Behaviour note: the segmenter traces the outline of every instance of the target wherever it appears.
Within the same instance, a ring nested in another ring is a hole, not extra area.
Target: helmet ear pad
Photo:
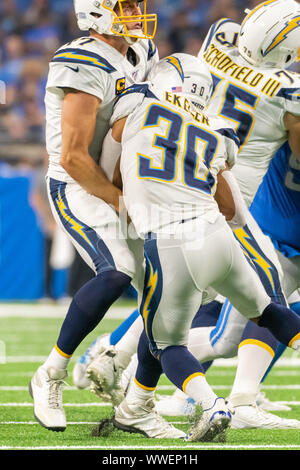
[[[270,0],[259,5],[251,11],[247,10],[248,14],[242,23],[238,43],[238,48],[240,55],[252,65],[256,67],[267,68],[286,68],[297,59],[300,42],[300,5],[294,0]]]

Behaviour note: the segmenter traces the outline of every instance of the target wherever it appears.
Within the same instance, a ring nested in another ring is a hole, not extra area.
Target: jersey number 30
[[[184,142],[185,148],[182,160],[182,181],[184,185],[210,194],[215,181],[213,176],[210,171],[211,166],[218,147],[219,141],[216,135],[193,124],[189,124],[185,125],[184,120],[181,115],[165,107],[156,104],[149,107],[142,129],[159,127],[161,118],[168,123],[168,128],[165,136],[155,134],[152,148],[162,150],[162,158],[159,166],[153,162],[153,157],[138,154],[138,174],[141,179],[150,179],[168,182],[173,182],[177,179],[179,146],[180,141]],[[204,146],[203,155],[199,155],[196,150],[198,146],[199,140]],[[199,172],[200,157],[206,168],[205,171]],[[184,140],[182,137],[184,131]]]

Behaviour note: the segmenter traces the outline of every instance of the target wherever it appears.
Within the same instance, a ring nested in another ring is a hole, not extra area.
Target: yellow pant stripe
[[[272,357],[274,357],[275,353],[273,349],[268,345],[267,344],[262,342],[262,341],[251,339],[250,339],[242,341],[239,345],[239,348],[245,345],[254,345],[262,348],[269,352]]]
[[[204,377],[206,376],[202,373],[198,372],[193,374],[188,377],[187,378],[184,382],[182,386],[183,393],[184,391],[185,393],[186,387],[191,380],[196,377],[200,376]]]
[[[153,391],[157,388],[155,387],[148,387],[143,385],[138,382],[136,378],[134,378],[134,381],[138,387],[143,388],[141,389],[149,391]]]
[[[73,355],[69,355],[60,350],[56,344],[55,346],[54,346],[57,352],[62,356],[66,358],[71,358],[72,356]]]
[[[299,333],[291,339],[288,345],[288,346],[292,348],[294,346],[292,346],[294,342],[300,339],[300,333]]]

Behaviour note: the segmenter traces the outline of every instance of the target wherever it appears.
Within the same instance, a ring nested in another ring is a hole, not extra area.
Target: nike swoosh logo
[[[79,72],[79,67],[78,66],[75,68],[74,68],[70,66],[64,66],[70,69],[75,72]]]

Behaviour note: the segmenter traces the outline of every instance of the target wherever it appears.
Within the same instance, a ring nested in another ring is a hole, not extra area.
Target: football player
[[[213,76],[215,86],[209,112],[227,119],[234,127],[242,143],[237,164],[233,170],[237,178],[246,203],[250,204],[271,160],[279,148],[288,139],[297,156],[299,145],[299,76],[284,70],[297,58],[299,41],[299,5],[293,1],[273,0],[262,4],[249,13],[243,24],[243,28],[227,19],[221,20],[212,26],[201,51],[201,56],[207,63]],[[250,213],[248,213],[247,227],[236,231],[236,235],[250,262],[255,264],[268,293],[275,301],[285,303],[285,299],[282,293],[278,273],[281,269],[278,259],[270,240],[261,233]],[[221,329],[223,335],[217,335],[219,346],[222,342],[228,346],[233,345],[235,350],[245,326],[246,321],[233,307],[226,304],[224,310],[227,319],[229,311],[232,330],[225,338],[226,329]],[[248,332],[254,345],[268,345],[259,349],[259,353],[276,348],[274,338],[265,330],[264,341],[261,337],[261,329],[249,322]],[[201,343],[199,332],[191,330],[191,343]],[[206,334],[206,343],[211,354],[211,343]],[[259,344],[256,340],[254,334],[259,335]],[[235,47],[238,39],[239,48]],[[258,411],[252,406],[251,411]]]
[[[233,122],[242,144],[237,165],[233,170],[247,205],[250,206],[259,185],[276,151],[288,139],[294,153],[294,159],[300,155],[299,125],[300,126],[299,75],[285,70],[298,56],[300,40],[300,10],[298,2],[273,0],[260,5],[248,13],[241,27],[233,23],[228,19],[224,19],[212,26],[201,50],[200,55],[208,65],[215,81],[215,90],[209,109],[213,115],[220,115]],[[240,377],[249,375],[239,393],[236,385],[231,395],[235,410],[234,420],[245,420],[245,427],[255,424],[259,427],[300,427],[294,420],[282,420],[271,415],[261,414],[256,406],[255,398],[261,380],[271,361],[278,344],[267,332],[250,323],[245,327],[245,319],[226,301],[216,326],[205,330],[191,329],[190,345],[195,355],[197,346],[202,350],[196,354],[202,362],[216,357],[230,357],[236,354],[238,344],[243,333],[242,341],[239,348],[239,356],[244,358],[244,363],[252,364],[252,388],[245,394],[245,390],[250,382],[249,367],[241,369],[245,372]],[[275,271],[281,271],[273,244],[268,237],[262,237],[250,214],[247,226],[235,232],[243,249],[266,278],[264,285],[269,293],[278,297],[280,283]],[[295,270],[295,277],[284,276],[284,292],[288,298],[300,281]],[[205,319],[200,314],[193,324],[199,326],[205,324]],[[280,257],[281,267],[286,274],[287,262]],[[288,205],[284,209],[286,220],[289,212]],[[260,216],[259,224],[267,217]],[[240,384],[238,377],[236,383]]]
[[[300,317],[268,296],[255,269],[249,264],[219,208],[228,215],[230,225],[245,226],[242,197],[228,168],[234,165],[240,143],[232,129],[221,126],[225,123],[219,119],[210,122],[202,112],[210,94],[206,85],[211,79],[205,65],[192,56],[175,54],[160,61],[152,70],[148,78],[150,84],[133,85],[119,96],[112,118],[112,136],[123,145],[120,165],[125,203],[138,235],[144,239],[144,253],[146,266],[143,289],[139,291],[139,310],[143,318],[144,330],[138,344],[138,365],[135,377],[130,384],[125,398],[116,409],[114,420],[116,427],[131,432],[141,432],[149,436],[158,437],[149,432],[159,424],[153,411],[155,389],[162,371],[180,389],[184,391],[202,406],[203,415],[187,436],[186,441],[211,440],[228,426],[231,417],[223,398],[217,397],[206,382],[201,365],[187,349],[188,336],[195,309],[202,301],[203,293],[210,287],[222,295],[229,298],[242,314],[259,325],[269,328],[280,341],[296,350],[300,348]],[[220,171],[229,191],[225,198],[216,192]],[[229,213],[223,207],[226,197],[234,201],[235,214]],[[164,76],[168,76],[168,83],[164,83]],[[241,211],[238,203],[241,199]]]
[[[285,350],[284,344],[277,347],[275,342],[272,349],[263,342],[263,338],[251,341],[242,339],[239,343],[230,342],[232,325],[227,324],[226,315],[214,317],[202,310],[203,321],[199,322],[199,327],[202,323],[207,325],[207,329],[198,330],[198,338],[193,336],[195,330],[191,329],[190,344],[195,357],[201,357],[201,349],[210,347],[212,352],[211,342],[207,346],[208,338],[219,338],[222,342],[222,333],[225,338],[223,350],[228,357],[238,355],[238,364],[234,384],[230,394],[234,396],[252,397],[252,404],[249,412],[249,405],[240,406],[233,416],[231,427],[246,428],[290,429],[299,428],[299,421],[291,419],[285,419],[270,413],[261,412],[261,408],[273,411],[283,411],[291,409],[280,403],[270,402],[258,392],[259,384],[264,380],[274,364]],[[300,166],[297,160],[286,143],[275,155],[250,207],[250,211],[264,232],[270,239],[277,250],[277,254],[285,274],[282,282],[283,290],[288,294],[300,286],[300,263],[299,224],[300,199],[299,194]],[[192,400],[178,390],[171,398],[164,398],[156,403],[157,410],[166,415],[187,415],[195,413],[195,405]],[[288,299],[290,307],[294,312],[300,313],[299,295],[296,290]],[[136,367],[133,361],[125,376]],[[256,354],[256,361],[248,359],[250,354]],[[197,328],[197,318],[192,326]],[[211,364],[210,361],[205,367],[206,371]],[[199,343],[199,336],[205,339]],[[241,316],[241,325],[245,324]],[[242,338],[242,326],[239,333]],[[233,326],[238,329],[237,322]],[[255,404],[255,396],[259,409]]]
[[[46,361],[35,373],[30,384],[30,392],[34,401],[34,414],[38,422],[46,428],[55,431],[64,431],[66,427],[65,413],[62,404],[62,392],[63,382],[67,376],[67,367],[74,352],[83,339],[95,328],[111,305],[127,289],[134,277],[136,269],[136,259],[129,249],[125,238],[119,233],[120,190],[112,184],[101,167],[100,157],[103,140],[108,131],[114,100],[126,87],[145,78],[158,58],[156,48],[152,40],[156,29],[157,15],[146,13],[146,0],[143,13],[140,8],[141,0],[75,0],[74,5],[79,29],[90,34],[61,47],[52,57],[46,88],[46,141],[49,160],[47,183],[50,202],[55,219],[67,234],[77,250],[96,275],[75,294],[61,328],[57,342]],[[120,144],[112,141],[111,158],[119,158]]]

